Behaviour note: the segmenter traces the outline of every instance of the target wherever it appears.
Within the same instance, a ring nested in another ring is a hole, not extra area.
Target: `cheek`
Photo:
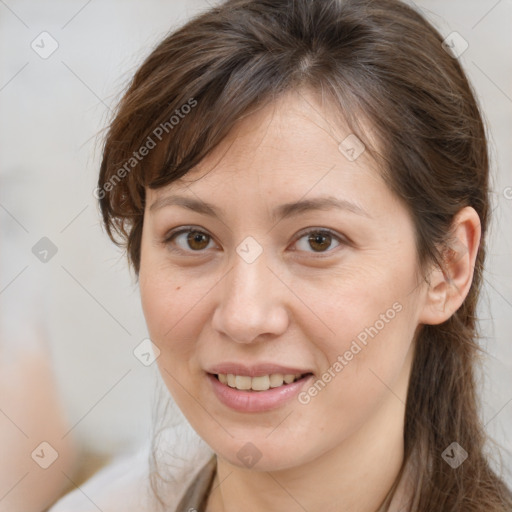
[[[147,326],[151,339],[159,348],[161,352],[160,359],[168,365],[178,366],[178,362],[193,356],[200,330],[206,320],[205,297],[214,282],[208,285],[203,279],[195,279],[189,275],[185,276],[179,272],[166,269],[157,269],[153,266],[150,273],[141,268],[139,284],[142,307]]]
[[[144,315],[149,332],[153,341],[160,345],[162,341],[163,334],[169,329],[171,325],[168,320],[169,316],[174,314],[174,310],[171,305],[175,302],[177,287],[174,283],[167,282],[161,279],[157,279],[155,273],[147,274],[141,270],[139,289],[140,287],[141,302]]]
[[[150,338],[160,351],[159,356],[156,361],[163,380],[173,399],[184,413],[189,415],[193,413],[195,401],[191,399],[191,395],[198,395],[195,389],[193,374],[197,369],[196,354],[196,342],[199,337],[196,326],[201,325],[197,318],[199,311],[198,299],[193,299],[198,292],[191,290],[189,285],[176,279],[164,278],[162,274],[154,272],[151,276],[140,280],[140,289],[142,306]]]
[[[416,307],[412,291],[415,286],[414,269],[412,264],[407,267],[407,262],[403,262],[400,267],[396,264],[383,262],[379,265],[368,263],[346,266],[339,272],[332,272],[324,279],[297,279],[290,287],[301,291],[309,311],[305,316],[296,318],[302,329],[310,335],[312,340],[317,339],[325,346],[327,352],[349,350],[352,340],[358,340],[362,345],[374,337],[382,338],[383,334],[403,330],[409,323],[414,321],[414,311]],[[316,320],[312,322],[311,312],[315,314]]]
[[[412,334],[406,310],[402,309],[380,331],[381,323],[373,322],[362,329],[354,322],[343,333],[343,323],[341,317],[338,323],[341,334],[337,337],[331,339],[329,346],[319,347],[326,357],[324,371],[312,385],[306,389],[301,398],[301,418],[297,420],[307,422],[308,418],[315,417],[315,427],[335,437],[341,435],[346,438],[357,430],[386,403],[395,402],[394,408],[400,409],[401,403],[405,403],[407,389],[403,384],[405,372],[408,372],[407,358]],[[332,425],[336,425],[336,432],[332,432]]]
[[[329,334],[319,337],[312,329],[312,324],[303,323],[302,328],[315,343],[322,357],[318,366],[324,372],[321,379],[328,391],[320,391],[331,398],[325,397],[329,406],[340,407],[340,401],[345,403],[344,410],[363,408],[386,390],[386,386],[396,381],[402,371],[417,325],[417,294],[413,292],[416,281],[413,263],[408,269],[405,261],[400,268],[396,264],[383,266],[363,275],[354,271],[331,281],[326,291],[325,284],[317,288],[310,286],[308,297],[315,310],[328,328],[321,331]]]

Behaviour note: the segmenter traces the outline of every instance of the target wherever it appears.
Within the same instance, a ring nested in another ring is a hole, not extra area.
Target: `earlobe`
[[[432,325],[440,324],[452,316],[460,308],[468,293],[473,279],[474,267],[481,237],[481,224],[477,212],[471,207],[465,207],[458,212],[452,224],[452,238],[443,252],[443,270],[435,266],[428,276],[428,286],[422,312],[419,319],[420,323]]]

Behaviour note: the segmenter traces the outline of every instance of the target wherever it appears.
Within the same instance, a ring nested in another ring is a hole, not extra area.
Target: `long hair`
[[[97,192],[106,231],[114,243],[126,248],[129,261],[138,276],[139,271],[146,188],[158,189],[182,177],[220,143],[240,118],[275,100],[281,93],[308,88],[333,101],[334,113],[362,140],[392,191],[404,202],[414,222],[418,260],[423,270],[431,263],[441,267],[452,220],[462,207],[473,206],[480,218],[482,231],[471,287],[461,307],[442,325],[424,325],[419,329],[407,398],[404,434],[405,456],[397,481],[411,462],[418,461],[413,511],[503,512],[512,510],[512,493],[490,466],[485,450],[488,439],[480,417],[475,370],[483,351],[479,346],[475,312],[481,286],[489,219],[489,160],[485,128],[475,95],[457,58],[449,52],[439,32],[416,10],[397,0],[229,0],[191,19],[159,43],[139,68],[119,104],[105,139]],[[468,453],[468,458],[455,469],[441,456],[455,441]],[[364,131],[363,119],[372,129],[372,138]]]

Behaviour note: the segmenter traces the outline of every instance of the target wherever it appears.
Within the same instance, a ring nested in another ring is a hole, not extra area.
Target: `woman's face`
[[[384,436],[392,413],[402,419],[413,352],[413,338],[426,300],[417,265],[412,217],[383,182],[367,154],[349,137],[340,151],[339,143],[351,133],[335,126],[329,111],[305,93],[285,95],[276,103],[245,118],[221,145],[182,179],[160,190],[147,190],[139,280],[143,308],[151,339],[161,352],[157,362],[168,389],[193,428],[218,455],[240,467],[258,462],[258,469],[267,470],[298,466],[336,449],[363,432]],[[310,374],[293,384],[279,385],[286,374]],[[241,375],[225,384],[210,374]],[[233,389],[229,384],[245,388],[271,388],[266,391]],[[327,197],[332,202],[320,208],[313,205]],[[180,196],[182,205],[169,198]]]

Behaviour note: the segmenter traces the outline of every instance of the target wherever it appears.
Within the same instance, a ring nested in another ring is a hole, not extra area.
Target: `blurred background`
[[[130,0],[48,1],[0,0],[0,320],[0,357],[7,368],[21,354],[41,350],[48,355],[64,419],[60,438],[73,439],[81,454],[75,485],[88,477],[113,456],[134,450],[150,436],[152,404],[157,365],[146,366],[134,353],[147,336],[136,284],[123,255],[102,231],[94,192],[101,151],[101,131],[106,125],[109,114],[136,68],[166,33],[216,2],[203,0]],[[481,378],[484,419],[488,431],[500,444],[508,482],[512,486],[512,229],[512,4],[512,0],[424,0],[413,3],[446,37],[457,31],[460,59],[478,95],[488,125],[493,167],[493,217],[481,309],[482,347],[489,352]],[[0,403],[0,427],[13,430],[13,436],[24,434],[35,450],[43,439],[30,438],[20,416]],[[0,499],[17,486],[27,485],[22,475],[38,471],[27,454],[27,471],[10,475],[11,483],[0,487]]]

